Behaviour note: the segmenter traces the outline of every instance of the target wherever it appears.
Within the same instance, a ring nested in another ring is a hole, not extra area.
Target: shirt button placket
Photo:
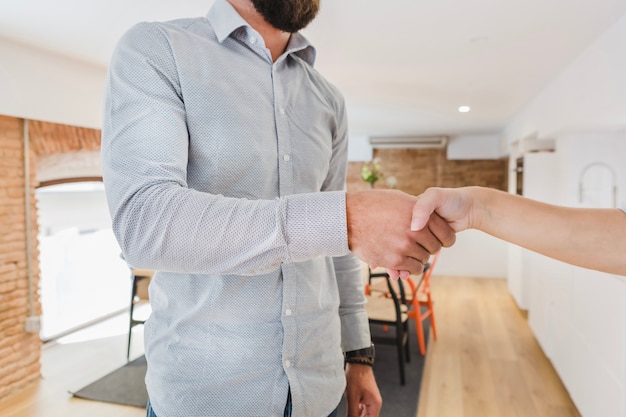
[[[283,305],[282,310],[283,340],[283,344],[282,351],[284,368],[288,375],[289,380],[295,377],[293,373],[295,364],[297,349],[296,343],[297,341],[297,324],[296,313],[292,306],[294,306],[296,301],[296,281],[294,278],[296,273],[292,265],[287,264],[282,266],[283,280]]]
[[[281,196],[293,194],[294,190],[292,166],[289,162],[292,160],[291,145],[289,131],[289,126],[287,110],[284,104],[285,100],[285,96],[283,93],[283,85],[281,82],[283,75],[280,70],[284,65],[284,61],[279,61],[273,65],[272,69],[273,79],[274,101],[275,117],[277,140],[277,147],[279,158],[279,188]]]
[[[282,75],[280,69],[283,63],[279,62],[272,66],[272,73],[277,144],[279,176],[279,190],[280,196],[286,196],[294,193],[293,177],[291,159],[291,147],[288,122],[286,110],[283,104],[285,100],[283,92]],[[283,278],[283,308],[282,321],[284,334],[282,351],[284,368],[288,375],[288,379],[297,378],[294,368],[296,359],[297,324],[295,311],[291,306],[296,306],[296,283],[294,266],[290,264],[284,264],[282,268]]]

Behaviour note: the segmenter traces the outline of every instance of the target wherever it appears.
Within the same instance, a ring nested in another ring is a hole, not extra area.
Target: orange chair
[[[433,338],[437,341],[437,335],[430,281],[431,276],[440,253],[440,251],[432,257],[429,266],[424,273],[418,288],[411,276],[406,281],[412,290],[410,292],[413,296],[406,301],[413,307],[407,313],[409,318],[415,320],[416,326],[416,331],[419,343],[420,353],[424,356],[426,351],[423,325],[423,321],[430,317],[430,324],[433,334]],[[423,313],[422,307],[427,307]]]
[[[430,283],[430,279],[440,253],[440,252],[432,256],[430,262],[426,265],[420,281],[416,283],[415,276],[411,276],[406,280],[393,281],[392,284],[403,305],[403,313],[406,313],[409,319],[415,320],[417,338],[421,354],[425,355],[426,349],[423,325],[423,321],[430,317],[430,323],[432,330],[434,339],[437,340],[437,334]],[[371,278],[375,277],[386,276],[384,268],[379,268],[372,270],[365,266],[365,292],[368,297],[373,291],[381,293],[385,293],[390,296],[389,291],[383,286],[377,283],[375,284],[371,282]],[[427,307],[423,313],[422,307]]]

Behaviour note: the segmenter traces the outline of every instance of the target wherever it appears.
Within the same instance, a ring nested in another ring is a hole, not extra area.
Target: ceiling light
[[[468,106],[460,106],[458,109],[458,111],[462,113],[466,113],[470,111],[470,107]]]

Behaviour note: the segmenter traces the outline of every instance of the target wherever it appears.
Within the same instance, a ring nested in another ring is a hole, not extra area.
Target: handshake
[[[392,278],[396,279],[401,278],[405,279],[412,273],[421,273],[430,256],[440,251],[441,247],[451,247],[455,242],[457,232],[469,228],[470,204],[463,205],[463,194],[447,194],[442,199],[441,189],[429,189],[427,192],[417,197],[395,190],[371,190],[346,194],[348,242],[350,250],[363,261],[372,266],[385,267]]]
[[[455,243],[455,233],[469,229],[476,229],[495,237],[549,257],[575,265],[604,272],[626,276],[626,262],[623,255],[626,251],[626,208],[576,208],[548,204],[493,189],[481,187],[463,187],[459,188],[431,188],[417,197],[393,190],[372,190],[346,195],[349,247],[361,260],[372,266],[385,267],[392,278],[406,278],[411,273],[420,273],[431,254],[438,252],[443,247],[448,247]]]

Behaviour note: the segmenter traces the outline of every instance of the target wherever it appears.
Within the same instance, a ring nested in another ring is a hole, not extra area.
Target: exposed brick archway
[[[29,128],[30,149],[37,156],[83,151],[99,151],[100,147],[100,143],[101,131],[97,129],[92,129],[46,122],[40,121],[28,120]]]
[[[30,314],[41,315],[41,305],[37,289],[39,285],[40,274],[38,262],[39,254],[37,248],[37,203],[35,197],[35,189],[39,185],[38,172],[38,161],[48,160],[48,167],[55,165],[49,161],[63,155],[67,163],[68,157],[78,161],[100,151],[100,130],[37,121],[27,121],[16,117],[0,116],[0,231],[0,309],[0,399],[40,380],[40,368],[41,342],[38,334],[25,332],[25,320]],[[29,289],[28,254],[26,218],[28,210],[30,214],[30,248],[33,297]],[[29,158],[24,158],[25,135],[28,135]],[[28,159],[29,179],[25,181],[26,163]],[[30,210],[26,209],[27,189]],[[50,177],[46,180],[64,180]],[[72,176],[66,169],[68,179]]]

